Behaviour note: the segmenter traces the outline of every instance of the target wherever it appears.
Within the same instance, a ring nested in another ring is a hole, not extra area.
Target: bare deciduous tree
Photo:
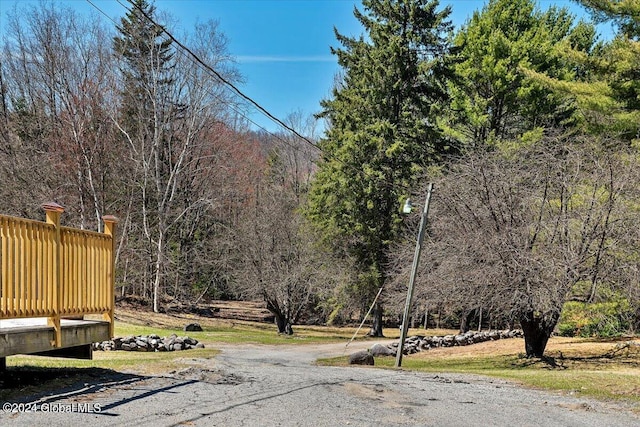
[[[330,293],[342,280],[346,280],[346,269],[340,269],[341,261],[332,258],[328,252],[319,247],[311,229],[305,226],[302,218],[296,212],[298,205],[295,196],[291,191],[283,192],[281,186],[261,186],[255,205],[249,209],[236,238],[239,259],[236,276],[236,285],[244,299],[264,299],[269,310],[274,314],[279,333],[293,334],[292,326],[302,317],[312,311],[320,298]]]
[[[262,178],[256,181],[256,197],[252,204],[245,209],[238,225],[236,238],[238,262],[236,273],[236,285],[244,298],[264,300],[269,310],[274,314],[279,333],[293,334],[292,325],[317,310],[319,302],[327,297],[340,284],[348,281],[347,261],[337,259],[325,248],[321,247],[319,238],[301,216],[299,209],[304,200],[317,153],[310,145],[297,139],[283,135],[269,138],[262,134],[264,147],[269,149],[268,155],[269,167],[265,169]],[[299,129],[304,128],[307,134],[312,133],[314,122],[303,123],[300,113],[289,117],[290,124]]]
[[[144,255],[139,261],[143,272],[141,279],[151,288],[154,311],[159,311],[162,295],[167,291],[170,277],[179,288],[183,282],[193,283],[193,278],[183,277],[181,272],[194,270],[184,268],[183,262],[192,262],[194,255],[188,247],[194,235],[207,236],[210,230],[200,229],[198,223],[222,204],[211,189],[217,183],[206,181],[222,163],[215,150],[220,136],[227,137],[225,122],[229,111],[230,97],[219,80],[186,53],[174,49],[169,38],[162,28],[150,19],[156,19],[155,8],[145,0],[136,0],[119,28],[120,35],[114,39],[114,46],[121,59],[124,105],[116,121],[129,146],[129,155],[133,162],[131,177],[132,229],[139,238],[134,243]],[[214,22],[198,26],[193,39],[187,40],[199,57],[225,74],[231,82],[238,77],[227,52],[225,40]],[[203,227],[211,221],[202,221]]]
[[[514,151],[494,150],[472,153],[450,165],[449,170],[437,182],[431,217],[431,240],[427,247],[420,285],[424,293],[435,299],[444,289],[451,297],[448,301],[461,308],[486,307],[517,320],[524,331],[526,356],[541,357],[560,316],[564,304],[579,284],[590,283],[590,291],[611,278],[619,271],[622,247],[617,244],[624,232],[624,225],[635,211],[628,208],[630,190],[637,184],[635,157],[623,150],[613,151],[586,139],[572,142],[549,138],[543,141]],[[409,265],[407,255],[395,259],[403,265]]]

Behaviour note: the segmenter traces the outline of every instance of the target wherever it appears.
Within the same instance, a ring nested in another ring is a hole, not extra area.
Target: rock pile
[[[122,337],[117,337],[112,340],[92,344],[94,350],[112,351],[116,350],[148,352],[161,351],[175,351],[186,350],[194,348],[204,348],[204,345],[193,338],[187,336],[181,337],[173,334],[168,337],[161,337],[152,333],[151,335],[146,335]]]
[[[470,331],[463,334],[456,335],[436,336],[413,336],[406,339],[402,354],[411,354],[437,347],[441,347],[464,346],[489,341],[508,338],[516,338],[523,337],[523,332],[520,330],[504,330],[502,331],[488,331],[476,332]],[[399,343],[398,341],[387,346],[392,352],[392,354],[396,354]]]

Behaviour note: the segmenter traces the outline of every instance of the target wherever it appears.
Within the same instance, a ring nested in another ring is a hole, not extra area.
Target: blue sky
[[[229,40],[229,52],[238,59],[238,66],[246,81],[238,86],[244,93],[252,98],[278,118],[283,119],[292,112],[300,111],[306,115],[318,112],[320,100],[329,96],[338,67],[335,59],[330,53],[330,46],[337,46],[333,30],[334,26],[343,34],[356,36],[361,34],[361,27],[353,15],[353,7],[362,5],[360,1],[346,0],[155,0],[157,10],[168,12],[175,17],[179,25],[175,32],[175,36],[191,29],[196,21],[219,20],[221,30]],[[456,26],[462,25],[474,10],[481,8],[485,2],[481,0],[455,0],[447,2],[443,0],[440,5],[450,4],[453,10],[452,19]],[[118,20],[127,12],[117,0],[90,0],[109,16]],[[88,14],[97,10],[86,0],[54,0],[73,8],[80,14]],[[39,3],[31,0],[0,0],[1,25],[5,20],[6,14],[16,3],[20,6]],[[279,126],[255,110],[250,116],[252,120],[270,131],[279,130]],[[570,7],[576,14],[581,11],[574,3],[567,0],[539,1],[540,8],[545,9],[553,4]],[[107,17],[100,17],[108,22]]]

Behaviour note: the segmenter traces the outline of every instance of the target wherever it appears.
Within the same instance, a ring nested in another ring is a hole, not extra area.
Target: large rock
[[[184,331],[203,331],[203,330],[199,323],[191,323],[184,326]]]
[[[396,352],[384,345],[378,343],[373,345],[369,351],[370,352],[372,356],[376,357],[383,356],[395,356]]]
[[[460,346],[464,346],[468,344],[468,338],[464,335],[456,335],[454,339],[455,340],[455,344]]]
[[[372,354],[366,350],[362,350],[364,351],[359,351],[350,355],[349,358],[349,364],[366,365],[374,365],[374,358]]]

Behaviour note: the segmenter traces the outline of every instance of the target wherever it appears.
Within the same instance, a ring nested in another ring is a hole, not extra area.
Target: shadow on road
[[[0,400],[17,402],[50,401],[93,392],[102,389],[139,381],[146,379],[146,377],[132,374],[123,373],[108,369],[92,367],[86,368],[58,368],[23,365],[21,366],[7,367],[6,371],[0,374]]]
[[[0,401],[19,403],[53,403],[59,401],[85,401],[86,397],[97,392],[106,392],[113,390],[134,389],[134,393],[126,395],[101,407],[100,415],[117,416],[118,414],[109,411],[120,406],[139,400],[143,401],[150,396],[160,393],[165,393],[175,389],[195,383],[198,380],[186,378],[182,379],[177,378],[155,377],[120,372],[109,369],[92,367],[88,368],[59,368],[27,366],[7,367],[6,371],[0,374]],[[155,385],[150,387],[150,381]]]

